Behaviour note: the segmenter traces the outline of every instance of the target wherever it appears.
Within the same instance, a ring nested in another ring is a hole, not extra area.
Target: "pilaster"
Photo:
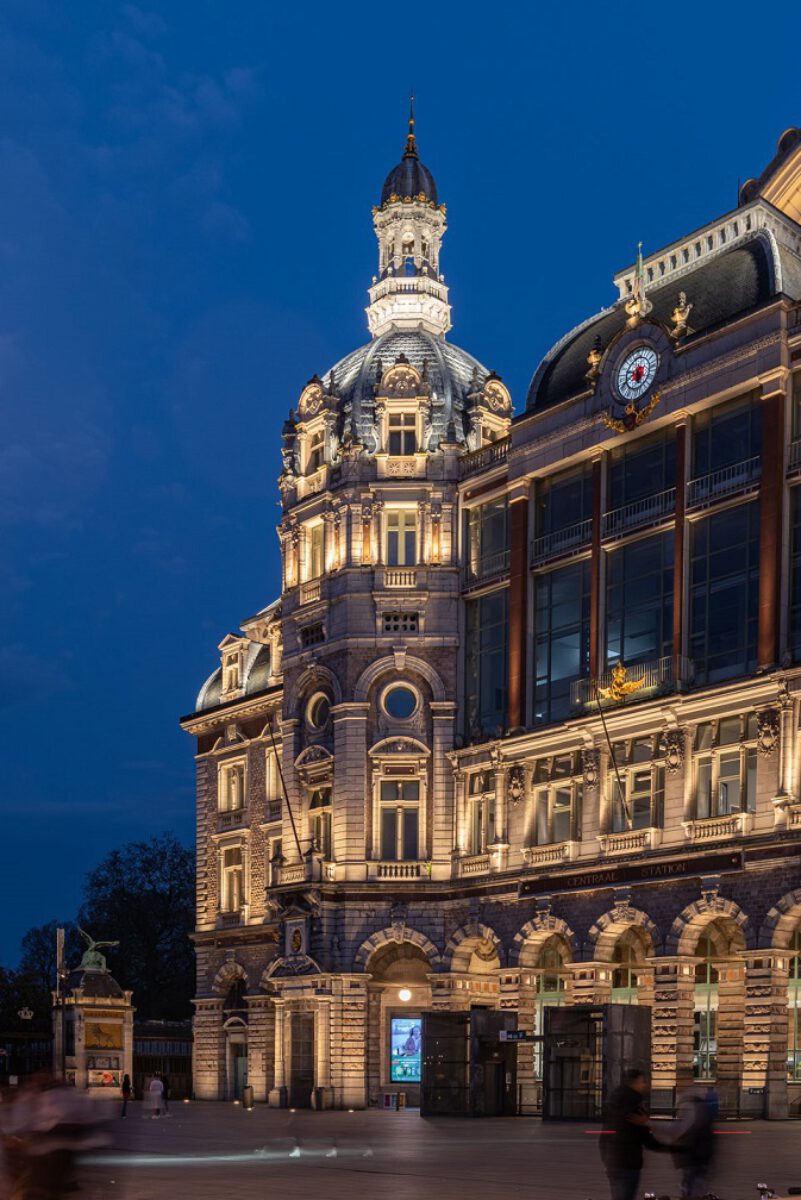
[[[788,1026],[788,956],[780,951],[762,951],[742,954],[745,975],[742,1039],[742,1078],[741,1111],[772,1119],[787,1119],[788,1113],[786,1074]]]

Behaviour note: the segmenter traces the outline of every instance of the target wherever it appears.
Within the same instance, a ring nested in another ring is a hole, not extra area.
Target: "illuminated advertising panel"
[[[421,1018],[417,1016],[392,1017],[390,1021],[390,1059],[391,1065],[390,1078],[392,1083],[419,1083],[421,1079],[421,1054],[422,1050],[421,1027]]]

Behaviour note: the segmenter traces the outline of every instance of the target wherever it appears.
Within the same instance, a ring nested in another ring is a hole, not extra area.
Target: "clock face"
[[[656,350],[646,345],[641,345],[627,354],[617,371],[617,390],[621,398],[627,401],[639,399],[653,384],[659,363],[659,357]]]

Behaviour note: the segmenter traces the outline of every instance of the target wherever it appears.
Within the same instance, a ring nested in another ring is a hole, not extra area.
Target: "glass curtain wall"
[[[630,542],[607,554],[607,582],[606,589],[607,611],[607,662],[611,665],[621,661],[625,666],[657,660],[673,654],[673,558],[674,540],[672,530],[657,535]]]
[[[507,718],[508,672],[508,589],[503,588],[466,602],[466,610],[465,731],[468,737],[477,738],[496,735],[504,730]]]
[[[570,697],[571,683],[589,674],[590,608],[590,585],[591,577],[589,560],[585,559],[535,577],[535,689],[534,724],[545,724],[565,718],[571,713]]]
[[[499,573],[508,567],[509,557],[508,504],[507,497],[503,496],[470,510],[468,517],[468,571],[471,579],[479,579]]]
[[[703,685],[734,676],[746,674],[755,669],[757,652],[759,521],[759,501],[752,501],[715,513],[692,524],[691,552],[690,623],[690,656],[694,663],[696,683]]]

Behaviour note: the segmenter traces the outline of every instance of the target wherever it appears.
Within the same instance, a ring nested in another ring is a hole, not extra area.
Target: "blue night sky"
[[[785,127],[801,121],[796,37],[741,5],[497,5],[285,4],[224,0],[124,4],[114,0],[5,0],[0,28],[0,407],[0,665],[3,753],[2,810],[0,962],[14,962],[20,935],[32,924],[74,915],[85,871],[113,846],[169,828],[189,843],[193,829],[193,746],[177,725],[213,666],[220,637],[277,594],[278,434],[305,381],[367,339],[363,309],[376,258],[370,215],[384,176],[403,151],[408,90],[416,88],[420,155],[434,173],[451,222],[442,260],[454,307],[453,339],[504,376],[519,407],[538,359],[573,324],[614,299],[612,274],[632,260],[639,237],[650,252],[734,206],[738,180],[761,172]]]

